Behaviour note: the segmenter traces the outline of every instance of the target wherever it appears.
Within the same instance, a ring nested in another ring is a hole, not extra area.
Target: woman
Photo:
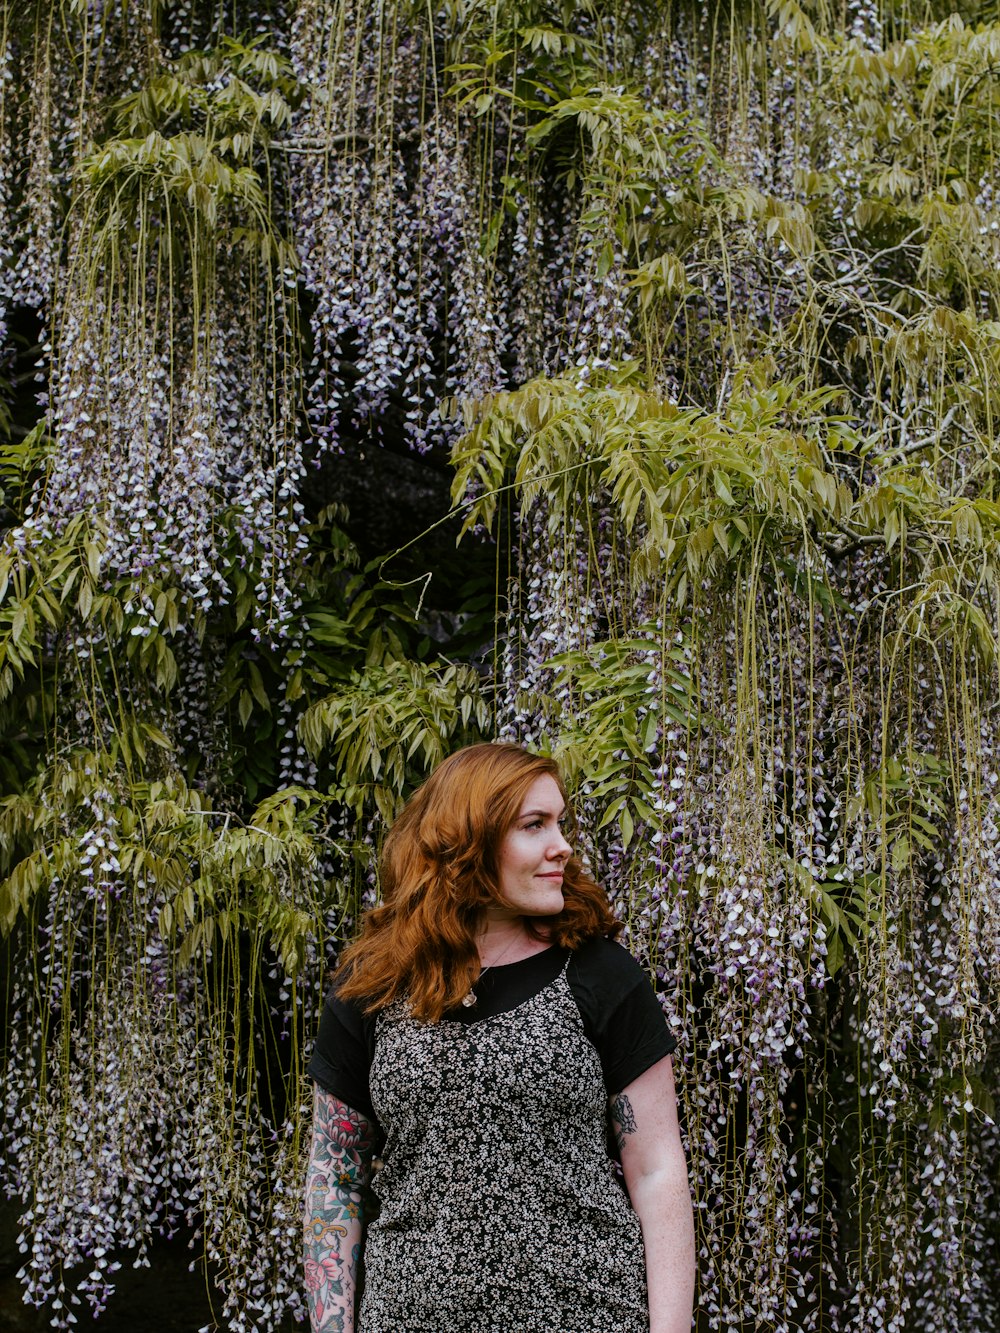
[[[689,1333],[693,1313],[694,1240],[687,1170],[679,1133],[670,1054],[674,1046],[647,976],[613,938],[620,930],[601,891],[574,856],[566,836],[567,798],[556,764],[510,744],[470,746],[447,759],[411,798],[386,838],[381,865],[382,904],[368,914],[361,937],[347,952],[324,1010],[310,1071],[316,1085],[306,1210],[306,1282],[314,1333]],[[381,1207],[364,1240],[364,1289],[355,1326],[355,1292],[363,1235],[362,1207],[376,1144],[383,1164],[373,1186]],[[615,1180],[607,1148],[609,1127],[617,1146],[629,1198]]]

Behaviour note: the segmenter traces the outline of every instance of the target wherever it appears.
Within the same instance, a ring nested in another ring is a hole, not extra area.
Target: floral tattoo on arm
[[[304,1273],[312,1333],[353,1333],[356,1280],[361,1248],[363,1192],[369,1181],[375,1134],[373,1123],[331,1094],[316,1088],[311,1147],[307,1177],[304,1223]]]
[[[627,1094],[621,1093],[612,1100],[610,1111],[616,1147],[620,1155],[628,1137],[636,1132],[637,1127],[634,1110]]]

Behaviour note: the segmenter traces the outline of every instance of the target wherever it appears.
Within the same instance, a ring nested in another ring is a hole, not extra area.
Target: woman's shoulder
[[[654,1063],[672,1051],[675,1043],[666,1026],[664,1015],[649,973],[623,945],[606,938],[588,940],[573,953],[567,968],[567,979],[580,1013],[585,1033],[596,1049],[601,1062],[609,1096],[622,1090]]]
[[[374,1050],[378,1012],[370,1009],[364,998],[346,997],[340,993],[345,980],[342,974],[335,974],[330,983],[323,1003],[317,1040],[321,1047],[364,1050],[370,1056]]]
[[[341,993],[345,983],[345,976],[341,973],[333,975],[324,998],[322,1027],[345,1034],[370,1045],[373,1034],[377,1015],[369,1010],[364,997],[345,996]]]
[[[586,941],[573,951],[568,964],[567,975],[569,982],[588,992],[598,991],[605,996],[621,995],[640,987],[652,988],[648,973],[625,946],[607,937],[599,936]]]

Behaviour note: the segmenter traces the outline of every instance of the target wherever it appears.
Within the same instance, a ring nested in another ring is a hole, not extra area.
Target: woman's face
[[[558,785],[552,776],[544,775],[534,781],[526,793],[515,821],[500,843],[498,855],[499,887],[504,906],[517,915],[546,916],[558,914],[564,906],[562,887],[564,867],[573,851],[563,835],[562,824],[566,813],[564,801]]]

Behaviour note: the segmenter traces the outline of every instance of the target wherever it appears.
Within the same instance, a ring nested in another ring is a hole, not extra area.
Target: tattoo
[[[313,1333],[350,1333],[353,1328],[357,1268],[361,1250],[362,1200],[370,1175],[375,1135],[373,1123],[332,1095],[316,1088],[312,1138],[307,1178],[304,1223],[304,1272],[307,1300]]]
[[[611,1117],[616,1145],[619,1153],[622,1151],[626,1138],[636,1132],[637,1127],[634,1111],[627,1094],[621,1093],[613,1099],[611,1106]]]

